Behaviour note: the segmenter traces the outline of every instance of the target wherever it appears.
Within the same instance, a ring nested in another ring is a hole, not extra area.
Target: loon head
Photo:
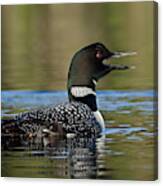
[[[122,65],[116,65],[103,63],[106,58],[107,60],[113,57],[117,58],[128,55],[133,55],[133,53],[129,52],[128,53],[122,52],[113,52],[107,49],[102,43],[98,42],[89,45],[81,49],[77,52],[75,54],[72,59],[68,75],[68,92],[69,100],[72,101],[79,101],[87,104],[93,111],[97,111],[96,98],[96,92],[95,94],[96,86],[96,82],[101,78],[113,70],[124,70],[129,68],[128,66]]]
[[[95,82],[105,75],[104,71],[105,72],[108,68],[108,65],[104,64],[103,61],[104,59],[108,59],[112,57],[114,54],[114,53],[110,51],[101,43],[94,43],[92,44],[87,46],[81,49],[73,56],[69,70],[68,81],[68,85],[69,89],[71,86],[86,86],[95,89]]]

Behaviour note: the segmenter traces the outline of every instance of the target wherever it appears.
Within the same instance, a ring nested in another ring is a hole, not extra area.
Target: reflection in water
[[[53,137],[43,137],[40,139],[36,139],[29,141],[25,141],[12,138],[12,141],[10,138],[10,143],[3,143],[9,139],[3,139],[2,143],[3,151],[3,156],[8,156],[8,151],[13,151],[13,154],[9,156],[13,158],[14,152],[24,152],[27,158],[31,153],[31,160],[39,157],[46,158],[48,162],[46,166],[46,164],[43,166],[48,168],[47,173],[45,168],[41,174],[43,178],[46,174],[49,177],[53,177],[76,178],[98,178],[97,174],[101,171],[105,170],[102,158],[104,156],[103,152],[104,148],[104,138],[99,139],[93,138],[79,138],[75,137],[75,138],[60,139]],[[28,164],[21,164],[16,166],[18,169],[27,170],[31,168]],[[25,177],[29,176],[29,174],[24,174]],[[98,162],[100,162],[100,167],[98,163]],[[10,172],[9,170],[4,172]],[[7,176],[7,174],[3,176]],[[18,157],[21,158],[21,156]],[[50,168],[50,173],[49,171]]]
[[[97,167],[96,164],[96,160],[97,156],[96,151],[95,139],[91,138],[90,139],[82,138],[84,139],[71,140],[71,138],[68,142],[69,155],[68,164],[68,169],[69,177],[72,178],[96,178],[96,171]]]

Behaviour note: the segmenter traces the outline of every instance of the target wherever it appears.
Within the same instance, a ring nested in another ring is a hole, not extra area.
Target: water
[[[123,179],[146,180],[154,180],[156,173],[156,138],[157,134],[155,117],[156,119],[156,110],[153,90],[146,90],[142,91],[136,90],[119,90],[111,91],[98,91],[97,93],[100,112],[104,115],[106,128],[105,133],[106,137],[97,141],[96,139],[74,139],[64,140],[56,139],[52,147],[44,147],[38,143],[38,145],[24,145],[7,148],[2,150],[2,176],[28,177],[63,178],[86,178],[109,179]],[[67,100],[67,93],[63,91],[2,91],[2,117],[8,117],[20,112],[42,107],[53,106]]]

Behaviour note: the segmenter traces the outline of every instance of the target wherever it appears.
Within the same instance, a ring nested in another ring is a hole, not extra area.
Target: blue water
[[[63,91],[2,91],[2,106],[5,108],[20,108],[27,109],[43,107],[48,106],[54,106],[57,104],[62,103],[68,101],[68,99],[67,92]],[[137,91],[131,90],[133,91],[114,91],[110,90],[112,91],[97,91],[98,103],[100,111],[101,110],[112,111],[119,110],[123,107],[128,107],[135,108],[135,106],[137,110],[152,111],[153,111],[153,104],[154,104],[153,100],[149,100],[139,101],[132,103],[131,101],[134,99],[146,98],[151,98],[151,99],[155,96],[155,92],[153,90]]]

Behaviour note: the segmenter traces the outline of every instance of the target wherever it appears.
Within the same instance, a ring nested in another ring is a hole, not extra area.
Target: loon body
[[[13,118],[4,122],[2,120],[2,135],[8,133],[14,133],[16,132],[20,134],[31,135],[33,136],[38,134],[40,130],[44,133],[49,133],[54,134],[58,133],[64,135],[74,134],[78,136],[98,136],[101,134],[105,127],[103,118],[98,109],[96,101],[96,84],[98,80],[113,70],[123,70],[128,69],[128,66],[122,65],[105,64],[102,62],[106,59],[109,59],[113,57],[121,56],[122,53],[114,52],[110,52],[103,44],[99,43],[95,43],[90,45],[83,48],[76,53],[72,59],[68,75],[68,83],[67,85],[69,101],[68,103],[58,105],[53,108],[41,109],[23,113],[21,113]]]

